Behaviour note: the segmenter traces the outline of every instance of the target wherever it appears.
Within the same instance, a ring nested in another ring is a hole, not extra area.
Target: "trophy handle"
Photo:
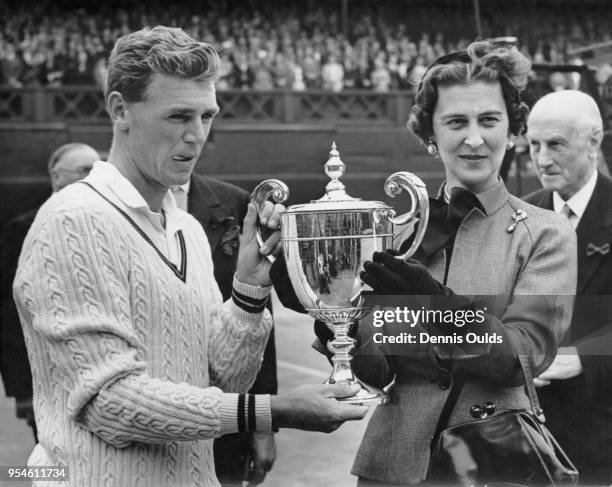
[[[277,203],[284,203],[289,197],[289,190],[286,184],[279,180],[275,179],[268,179],[259,183],[254,189],[251,194],[250,200],[256,207],[258,213],[263,209],[264,203],[270,199]],[[258,224],[256,231],[256,237],[259,247],[263,246],[265,240],[261,232],[262,227]],[[271,255],[266,255],[267,259],[271,262],[274,262],[275,257]]]
[[[403,254],[396,257],[405,261],[415,253],[421,243],[425,233],[429,217],[429,202],[427,190],[425,185],[420,178],[409,172],[401,171],[392,174],[386,180],[384,186],[385,193],[389,196],[395,197],[405,191],[409,194],[411,201],[411,207],[408,212],[398,216],[389,219],[394,225],[404,225],[412,222],[416,222],[415,237],[409,249]]]

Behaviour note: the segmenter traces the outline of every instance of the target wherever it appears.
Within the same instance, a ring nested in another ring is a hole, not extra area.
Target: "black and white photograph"
[[[0,486],[236,487],[535,486],[612,487],[612,2],[606,0],[112,0],[0,0]]]

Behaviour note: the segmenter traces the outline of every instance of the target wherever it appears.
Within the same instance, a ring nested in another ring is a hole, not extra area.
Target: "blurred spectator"
[[[306,88],[303,77],[303,71],[302,67],[296,64],[294,67],[294,80],[292,85],[292,89],[295,91],[304,91]]]
[[[294,83],[295,71],[295,65],[292,59],[292,57],[281,52],[277,52],[273,62],[272,71],[273,78],[275,87],[282,89],[291,89]]]
[[[471,13],[450,5],[395,3],[392,7],[351,4],[349,10],[348,37],[342,36],[337,5],[317,0],[305,3],[291,0],[280,5],[270,0],[251,2],[244,0],[207,2],[205,15],[196,7],[182,0],[170,6],[135,4],[125,0],[118,0],[116,9],[91,4],[85,9],[67,10],[45,1],[5,9],[5,22],[0,25],[0,83],[16,87],[26,85],[101,84],[105,77],[105,57],[117,38],[145,24],[180,25],[193,35],[216,44],[223,53],[222,77],[217,89],[321,89],[323,85],[323,61],[327,60],[325,89],[336,91],[343,89],[413,89],[428,64],[443,53],[464,48],[474,35],[459,26],[472,24]],[[562,63],[575,62],[567,53],[579,47],[612,38],[612,10],[595,3],[584,9],[574,9],[570,3],[546,4],[536,2],[528,8],[517,8],[502,2],[481,2],[484,37],[518,36],[522,52],[536,63]],[[376,60],[383,57],[385,66]],[[576,87],[576,78],[569,85]],[[526,13],[533,17],[527,22]]]
[[[0,76],[1,84],[7,84],[13,87],[21,87],[22,83],[20,79],[23,69],[23,63],[17,56],[15,47],[11,42],[4,45],[3,53],[0,53],[1,58],[0,65],[1,71]]]
[[[232,87],[238,89],[247,90],[251,88],[253,84],[253,77],[254,79],[253,71],[248,61],[248,57],[246,51],[237,51],[234,57],[234,71],[232,79],[233,80]]]
[[[324,90],[330,90],[336,92],[342,91],[344,84],[344,69],[338,60],[337,56],[331,53],[327,62],[323,65],[321,74],[322,80],[322,86]]]
[[[381,53],[374,61],[374,69],[371,75],[372,89],[377,92],[387,92],[390,90],[391,82],[391,76],[390,72],[385,63],[384,54]]]
[[[255,68],[254,73],[253,89],[260,91],[268,91],[274,89],[274,84],[271,72],[264,61],[259,61]]]
[[[234,65],[227,51],[225,51],[220,53],[220,58],[219,79],[217,82],[217,90],[225,90],[229,89],[234,86],[233,80],[234,74]]]
[[[305,56],[302,62],[304,82],[308,89],[316,89],[320,88],[321,71],[320,56],[318,52],[316,54],[312,46],[307,46],[305,50]]]

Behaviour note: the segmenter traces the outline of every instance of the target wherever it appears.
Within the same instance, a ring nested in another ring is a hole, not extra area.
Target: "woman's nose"
[[[484,142],[484,140],[480,134],[480,133],[475,131],[471,133],[470,133],[464,142],[466,145],[472,149],[476,149],[481,146]]]

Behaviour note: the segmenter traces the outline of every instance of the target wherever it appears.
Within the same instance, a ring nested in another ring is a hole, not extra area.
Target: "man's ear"
[[[600,128],[593,128],[588,136],[589,147],[591,150],[593,155],[597,158],[600,147],[603,140],[603,130]]]
[[[600,128],[594,128],[591,133],[590,135],[590,139],[593,146],[598,150],[603,140],[603,130]]]
[[[55,192],[57,187],[58,187],[58,181],[59,177],[58,172],[52,169],[49,174],[51,186],[54,193]]]
[[[121,93],[113,90],[108,96],[107,103],[107,110],[114,125],[115,125],[121,130],[126,132],[129,128],[129,111],[127,107],[127,103]]]

